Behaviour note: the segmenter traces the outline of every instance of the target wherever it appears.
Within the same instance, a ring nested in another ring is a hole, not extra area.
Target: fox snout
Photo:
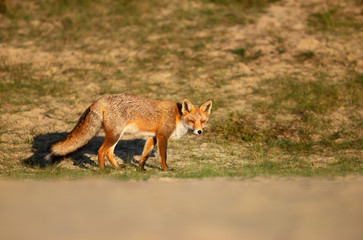
[[[198,129],[194,130],[193,129],[193,133],[197,135],[201,135],[203,132],[203,130],[202,129],[196,130]]]

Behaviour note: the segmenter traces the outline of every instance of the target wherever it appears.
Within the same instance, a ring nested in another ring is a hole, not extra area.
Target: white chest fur
[[[186,126],[181,122],[176,125],[176,128],[172,133],[170,137],[172,139],[178,139],[185,135],[188,131],[188,127]]]

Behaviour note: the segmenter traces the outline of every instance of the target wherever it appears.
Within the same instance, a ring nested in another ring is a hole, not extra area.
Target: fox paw
[[[165,171],[169,171],[169,170],[168,166],[162,166],[162,170]]]
[[[138,166],[137,169],[137,171],[141,172],[145,172],[146,171],[144,167],[145,166]]]

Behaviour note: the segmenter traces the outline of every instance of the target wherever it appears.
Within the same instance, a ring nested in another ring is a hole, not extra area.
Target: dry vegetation
[[[153,1],[69,0],[37,1],[13,0],[0,8],[0,176],[27,177],[80,177],[98,175],[96,152],[102,141],[102,133],[80,152],[56,166],[46,166],[43,159],[48,144],[63,137],[67,131],[71,130],[84,110],[100,96],[127,91],[153,98],[180,101],[187,96],[196,104],[212,97],[214,105],[209,126],[202,137],[189,136],[169,143],[168,162],[173,171],[161,172],[156,158],[149,159],[146,173],[137,173],[134,164],[139,157],[144,141],[126,138],[115,148],[120,163],[125,162],[127,167],[121,171],[108,168],[106,175],[116,178],[185,177],[280,175],[341,175],[362,173],[363,104],[363,2],[356,0],[343,1],[325,0],[253,0]]]

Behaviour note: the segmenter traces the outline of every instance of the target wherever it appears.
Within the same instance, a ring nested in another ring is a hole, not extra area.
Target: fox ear
[[[182,105],[182,112],[183,114],[190,113],[194,108],[194,106],[189,99],[184,99]]]
[[[206,114],[208,116],[210,115],[212,107],[212,100],[209,100],[207,101],[200,106],[200,110]]]

